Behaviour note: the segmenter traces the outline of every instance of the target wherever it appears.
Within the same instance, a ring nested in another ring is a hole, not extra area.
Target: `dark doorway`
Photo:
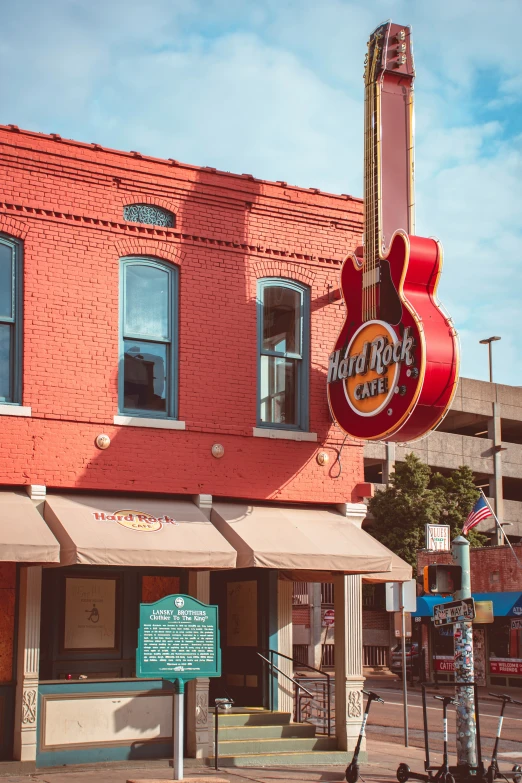
[[[210,602],[218,604],[222,655],[222,678],[211,679],[210,692],[211,702],[217,697],[228,696],[234,700],[235,707],[266,707],[268,703],[268,673],[266,665],[257,654],[277,645],[273,635],[277,630],[277,573],[255,569],[239,569],[232,571],[211,573]]]

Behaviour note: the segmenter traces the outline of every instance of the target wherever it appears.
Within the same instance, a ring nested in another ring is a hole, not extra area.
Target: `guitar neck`
[[[363,286],[363,319],[368,320],[377,318],[378,302],[379,264],[382,254],[386,252],[394,232],[400,228],[412,234],[414,213],[413,186],[413,84],[414,74],[409,29],[389,22],[376,29],[370,38],[365,68],[364,194],[364,224],[365,228]]]

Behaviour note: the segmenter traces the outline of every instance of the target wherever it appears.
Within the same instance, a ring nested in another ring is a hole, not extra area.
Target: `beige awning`
[[[42,563],[59,563],[60,546],[58,542],[27,495],[21,492],[1,491],[0,496],[0,561],[9,562]]]
[[[83,564],[129,566],[180,567],[211,569],[234,568],[236,563],[236,551],[220,534],[195,504],[190,501],[141,497],[124,497],[77,495],[51,495],[47,494],[44,515],[49,526],[60,543],[62,565]]]
[[[412,568],[409,564],[391,551],[392,561],[392,567],[391,572],[383,573],[372,573],[364,575],[364,581],[367,582],[377,583],[386,582],[402,582],[412,580]]]
[[[237,551],[237,567],[242,568],[254,566],[286,570],[333,571],[348,573],[366,573],[391,571],[392,553],[345,517],[333,511],[296,507],[266,506],[217,501],[213,505],[211,519],[215,526]]]

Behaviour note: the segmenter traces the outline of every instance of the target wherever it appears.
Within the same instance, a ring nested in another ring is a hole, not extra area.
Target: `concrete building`
[[[406,454],[412,452],[432,468],[442,473],[467,465],[473,470],[477,486],[483,488],[511,540],[519,542],[522,538],[522,388],[469,379],[461,377],[451,409],[436,431],[417,443],[401,445],[378,443],[367,443],[364,448],[365,480],[374,483],[376,490],[385,485],[396,461],[402,461]],[[491,536],[493,543],[502,543],[501,536],[496,533],[494,520],[490,518],[479,524],[478,530]],[[368,519],[364,524],[368,526],[372,522]]]

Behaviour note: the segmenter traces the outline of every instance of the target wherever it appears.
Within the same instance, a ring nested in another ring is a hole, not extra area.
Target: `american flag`
[[[477,501],[466,520],[463,527],[463,534],[467,535],[469,531],[481,521],[493,515],[492,511],[485,499],[483,494]]]

